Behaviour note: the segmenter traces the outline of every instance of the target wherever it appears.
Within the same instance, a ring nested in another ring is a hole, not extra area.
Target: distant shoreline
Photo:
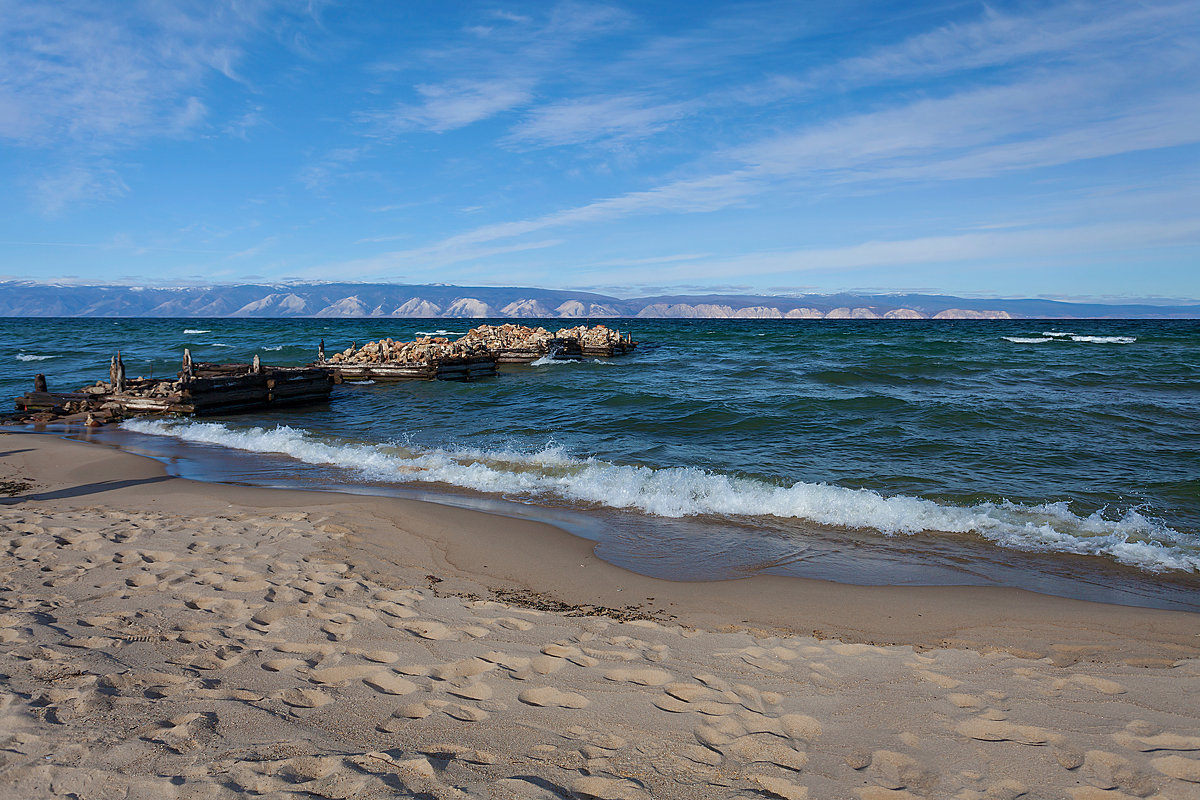
[[[257,284],[172,288],[113,285],[59,285],[20,281],[0,281],[0,317],[311,318],[506,319],[743,319],[919,320],[1022,319],[1036,320],[1125,319],[1200,319],[1200,303],[1087,303],[1025,298],[972,298],[927,294],[843,294],[781,296],[744,294],[664,295],[622,298],[588,292],[520,287],[489,287],[337,283],[315,284]]]

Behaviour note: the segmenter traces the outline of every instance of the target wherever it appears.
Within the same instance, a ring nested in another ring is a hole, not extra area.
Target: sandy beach
[[[415,501],[198,483],[171,477],[153,460],[44,435],[0,434],[0,675],[0,796],[18,798],[420,797],[425,798],[1064,798],[1200,798],[1200,615],[1075,601],[1009,589],[862,587],[768,576],[713,583],[677,583],[639,576],[597,559],[590,543],[545,524]]]

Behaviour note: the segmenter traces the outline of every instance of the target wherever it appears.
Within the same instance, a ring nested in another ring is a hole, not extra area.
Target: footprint
[[[589,776],[577,779],[570,784],[570,789],[573,794],[581,798],[595,798],[595,800],[647,800],[649,796],[639,785],[627,780]]]
[[[542,707],[557,707],[575,709],[583,708],[591,704],[587,697],[577,693],[561,691],[553,687],[528,688],[517,695],[520,702],[530,705]]]
[[[1111,695],[1123,694],[1127,691],[1124,686],[1116,682],[1106,679],[1085,675],[1076,675],[1071,679],[1077,684],[1104,694]]]
[[[808,788],[782,778],[757,774],[748,775],[748,780],[757,786],[770,797],[780,798],[784,800],[808,800],[809,796]]]
[[[388,671],[374,674],[364,678],[364,683],[382,693],[392,695],[403,695],[416,691],[419,687],[410,681],[393,672]]]
[[[604,678],[611,681],[632,683],[643,686],[661,686],[669,682],[672,677],[669,672],[659,669],[610,669],[604,673]]]
[[[1175,779],[1200,784],[1200,760],[1175,755],[1153,758],[1150,763],[1157,770],[1161,773]]]
[[[308,673],[309,680],[320,685],[340,686],[352,681],[368,678],[382,672],[384,668],[374,665],[346,665],[313,670]]]
[[[1042,745],[1059,741],[1059,736],[1047,730],[1033,726],[1022,726],[1003,721],[980,719],[976,718],[962,722],[957,727],[959,734],[981,741],[1009,741],[1029,745]]]
[[[300,688],[292,688],[282,693],[280,699],[288,705],[297,708],[318,708],[333,702],[333,698],[326,693],[316,689]]]

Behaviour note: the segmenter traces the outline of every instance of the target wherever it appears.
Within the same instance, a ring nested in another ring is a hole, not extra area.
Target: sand
[[[680,798],[1200,798],[1200,615],[1070,601],[1008,589],[861,587],[770,577],[700,585],[640,577],[596,559],[589,543],[546,525],[413,501],[205,484],[167,477],[158,463],[106,448],[29,434],[0,436],[0,526],[0,797],[155,798],[289,797]]]

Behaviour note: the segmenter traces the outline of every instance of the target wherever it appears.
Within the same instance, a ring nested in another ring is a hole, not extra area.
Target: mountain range
[[[656,296],[625,299],[589,292],[518,287],[474,287],[353,283],[251,284],[168,288],[115,285],[74,285],[0,280],[0,316],[15,317],[408,317],[431,318],[594,318],[617,317],[664,318],[841,319],[1200,318],[1200,304],[1177,305],[1077,303],[1038,299],[984,299],[922,294],[849,294],[782,296],[721,294]]]

